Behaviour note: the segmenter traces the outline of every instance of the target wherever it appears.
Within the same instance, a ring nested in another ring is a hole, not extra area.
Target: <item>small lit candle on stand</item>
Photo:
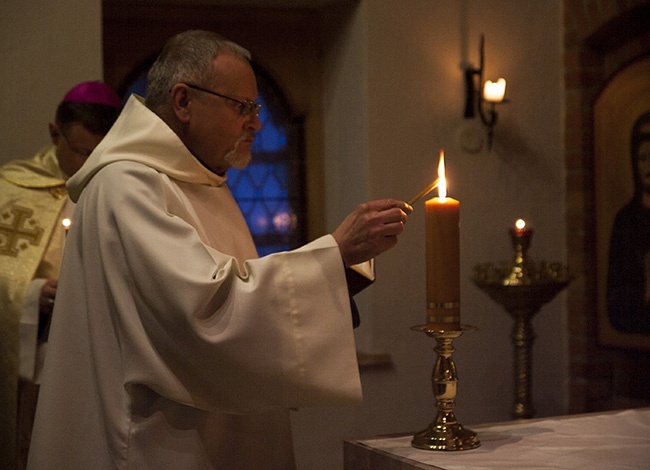
[[[65,219],[62,219],[61,223],[64,228],[65,233],[66,237],[68,233],[71,225],[71,219],[67,218],[63,218]]]
[[[530,246],[531,240],[534,232],[533,229],[529,228],[524,220],[520,218],[516,220],[514,228],[509,229],[509,232],[515,253],[510,274],[504,281],[504,285],[517,285],[530,283],[528,268],[529,261],[527,258],[527,252]]]
[[[527,254],[534,232],[527,222],[520,218],[508,230],[514,251],[514,257],[511,262],[481,263],[474,266],[473,282],[492,299],[503,307],[514,321],[510,336],[514,350],[514,401],[512,415],[514,419],[526,419],[533,418],[535,413],[532,397],[532,363],[533,365],[532,349],[536,336],[532,321],[543,305],[550,301],[572,281],[573,277],[569,272],[567,266],[560,263],[534,262]]]
[[[520,218],[515,221],[515,227],[510,229],[510,234],[516,236],[523,236],[527,235],[532,234],[533,230],[527,226],[525,220]]]

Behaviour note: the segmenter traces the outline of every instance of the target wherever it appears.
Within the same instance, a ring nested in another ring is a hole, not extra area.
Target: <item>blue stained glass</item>
[[[228,172],[228,184],[234,197],[238,200],[244,198],[245,198],[254,193],[254,187],[248,173],[237,169],[230,169]]]
[[[286,189],[286,179],[281,178],[277,173],[282,170],[284,165],[280,164],[277,164],[274,172],[269,174],[264,187],[264,198],[286,198],[287,194]]]
[[[272,221],[269,213],[263,205],[259,203],[254,203],[252,211],[245,216],[250,230],[253,235],[260,235],[267,234],[272,228]]]
[[[278,202],[277,207],[273,212],[272,225],[274,232],[281,234],[290,234],[295,230],[297,222],[297,218],[290,205],[286,199]]]
[[[261,95],[258,101],[262,103],[262,106],[259,118],[262,124],[262,130],[257,133],[256,138],[251,148],[251,152],[276,152],[283,151],[286,147],[287,144],[286,129],[282,127],[278,127],[271,118],[270,112],[264,103],[264,99]]]
[[[251,212],[256,202],[252,201],[242,201],[237,204],[240,206],[240,210],[241,210],[245,217]]]
[[[283,251],[287,251],[292,248],[288,244],[279,244],[275,245],[261,245],[257,247],[258,255],[261,257],[274,253]]]
[[[288,165],[285,163],[266,163],[258,164],[252,163],[244,169],[228,169],[228,179],[233,195],[237,200],[242,199],[275,199],[279,198],[286,199],[288,196]]]
[[[254,192],[244,197],[253,197],[257,199],[264,199],[264,189],[268,182],[269,169],[271,171],[273,165],[263,164],[255,164],[257,165],[252,165],[248,171],[249,176],[252,182],[254,188]]]
[[[146,93],[147,81],[146,73],[143,73],[134,81],[128,89],[123,98],[124,104],[133,93],[138,95],[144,97]]]

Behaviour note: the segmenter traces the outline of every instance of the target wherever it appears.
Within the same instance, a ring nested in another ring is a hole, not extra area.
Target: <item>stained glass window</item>
[[[261,100],[263,104],[260,115],[262,129],[258,134],[252,148],[252,162],[242,170],[232,169],[228,170],[228,181],[235,198],[238,202],[254,238],[260,256],[297,247],[301,242],[299,223],[304,217],[303,203],[301,199],[302,166],[299,158],[291,158],[291,150],[298,147],[291,140],[296,140],[298,136],[292,135],[293,127],[288,115],[286,102],[264,75],[258,72],[258,84]]]

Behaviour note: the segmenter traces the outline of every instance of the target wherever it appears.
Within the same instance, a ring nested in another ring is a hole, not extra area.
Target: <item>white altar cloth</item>
[[[410,444],[412,436],[358,440],[358,444],[372,448],[419,463],[446,470],[523,469],[611,470],[650,469],[650,408],[644,408],[598,414],[589,414],[511,422],[484,426],[465,426],[477,432],[482,445],[477,449],[461,451],[429,451],[413,448]]]

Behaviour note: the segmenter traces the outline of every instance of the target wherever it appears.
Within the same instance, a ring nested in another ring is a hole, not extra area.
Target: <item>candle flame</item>
[[[64,218],[61,222],[63,226],[67,229],[71,226],[71,220],[68,218]]]
[[[526,224],[526,222],[522,219],[518,219],[515,223],[515,227],[519,230],[523,230],[525,228]]]
[[[447,187],[445,173],[444,155],[444,151],[441,149],[440,154],[438,169],[438,182],[439,180],[438,189],[438,194],[441,199],[445,199],[447,195]]]

